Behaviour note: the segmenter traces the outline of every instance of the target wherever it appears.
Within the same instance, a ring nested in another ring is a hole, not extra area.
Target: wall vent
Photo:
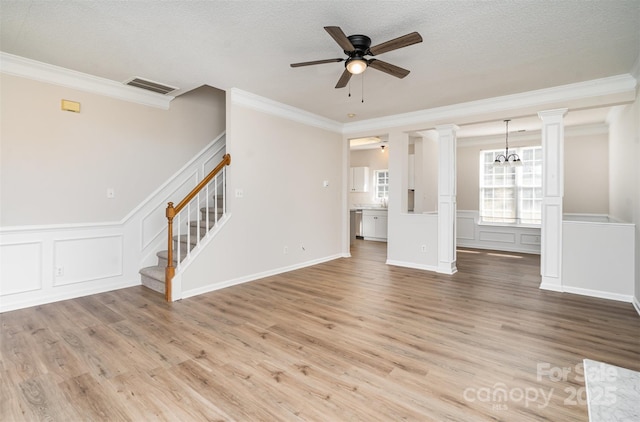
[[[131,86],[166,95],[167,94],[178,89],[177,87],[173,87],[156,82],[137,77],[132,78],[132,79],[125,81],[125,85]]]

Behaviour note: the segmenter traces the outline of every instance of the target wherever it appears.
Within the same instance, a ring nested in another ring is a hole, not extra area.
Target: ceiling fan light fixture
[[[367,61],[361,58],[351,58],[353,59],[348,59],[346,63],[346,67],[347,69],[350,73],[355,75],[363,73],[366,70],[367,66]]]

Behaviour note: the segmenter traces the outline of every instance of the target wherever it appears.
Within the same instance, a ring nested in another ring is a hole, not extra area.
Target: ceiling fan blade
[[[399,78],[404,78],[411,72],[408,70],[383,61],[376,59],[370,59],[369,62],[369,67],[373,68]]]
[[[345,69],[337,83],[335,87],[336,88],[341,88],[345,87],[348,83],[352,75],[347,69]]]
[[[344,33],[340,27],[334,26],[328,26],[324,28],[329,34],[337,43],[344,51],[353,51],[356,49],[351,42]]]
[[[408,34],[374,46],[369,49],[371,55],[376,55],[401,48],[418,43],[424,41],[418,32],[413,32]]]
[[[317,60],[315,61],[303,62],[290,64],[291,67],[296,68],[294,67],[299,67],[313,65],[329,63],[340,62],[344,61],[346,59],[340,58],[336,58],[334,59]]]

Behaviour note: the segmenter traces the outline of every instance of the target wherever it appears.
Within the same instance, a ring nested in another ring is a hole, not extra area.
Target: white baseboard
[[[60,301],[67,300],[90,295],[97,294],[140,285],[140,279],[131,281],[120,281],[108,284],[100,283],[100,285],[90,287],[84,286],[80,288],[76,287],[63,292],[59,291],[36,291],[26,297],[17,295],[14,300],[11,295],[1,297],[0,312],[6,312]]]
[[[629,303],[633,302],[633,295],[626,295],[602,291],[580,288],[567,286],[563,286],[563,291],[569,293],[605,299],[612,300]]]
[[[554,283],[548,283],[542,282],[539,288],[543,290],[553,291],[563,293],[567,293],[610,300],[619,301],[621,302],[632,303],[640,315],[640,305],[632,295],[627,295],[597,290],[566,286],[559,286]]]
[[[557,292],[562,292],[564,291],[561,286],[559,286],[555,283],[553,283],[542,281],[539,287],[540,289],[545,290]]]
[[[633,298],[632,303],[635,309],[639,316],[640,316],[640,301],[638,298],[634,297]]]
[[[279,268],[259,273],[244,276],[214,284],[201,287],[194,289],[183,291],[181,297],[183,299],[233,286],[284,273],[311,266],[330,261],[343,257],[342,253],[335,255],[308,261],[293,265]]]
[[[434,272],[437,272],[438,268],[437,266],[426,265],[418,264],[412,262],[408,262],[392,260],[387,260],[386,263],[388,265],[398,266],[402,267],[422,270]]]

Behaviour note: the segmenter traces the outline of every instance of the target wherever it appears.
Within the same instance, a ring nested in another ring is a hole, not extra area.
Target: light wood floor
[[[164,420],[311,421],[495,421],[588,421],[580,364],[585,357],[640,371],[640,318],[630,304],[538,290],[539,256],[468,250],[458,253],[458,274],[449,276],[385,265],[386,244],[359,240],[351,258],[338,260],[170,304],[152,291],[137,287],[1,314],[0,381],[0,421],[42,420],[77,421],[83,420],[136,421]]]

